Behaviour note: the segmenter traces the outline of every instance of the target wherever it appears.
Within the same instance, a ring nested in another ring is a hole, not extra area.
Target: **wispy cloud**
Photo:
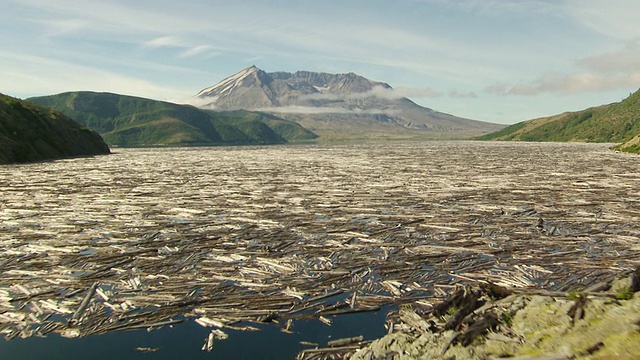
[[[156,98],[182,98],[253,63],[270,71],[294,71],[304,69],[334,73],[352,71],[372,79],[385,81],[394,86],[394,90],[374,89],[369,95],[392,99],[400,98],[423,99],[427,106],[455,112],[462,108],[459,103],[469,104],[468,116],[474,117],[472,106],[484,107],[485,114],[506,106],[500,96],[521,95],[520,105],[541,108],[539,98],[549,99],[555,94],[567,94],[586,103],[596,98],[595,91],[637,88],[640,69],[640,28],[637,24],[640,2],[629,0],[612,0],[604,6],[602,0],[404,0],[395,2],[375,1],[363,7],[360,2],[340,1],[282,3],[257,0],[234,2],[193,1],[189,6],[170,0],[139,1],[113,0],[12,0],[0,13],[2,52],[38,56],[40,60],[21,63],[12,58],[0,60],[3,71],[0,82],[6,90],[32,93],[78,88],[126,92]],[[117,86],[111,80],[124,82]]]
[[[556,93],[573,94],[585,92],[595,92],[622,89],[636,88],[640,86],[640,40],[634,40],[627,43],[623,49],[616,51],[596,55],[581,59],[576,62],[581,71],[563,73],[559,72],[549,72],[528,83],[510,84],[502,82],[497,82],[485,88],[486,93],[497,95],[510,95],[533,96],[545,93]]]
[[[373,97],[383,99],[392,100],[404,98],[430,98],[444,95],[442,93],[430,88],[418,88],[402,87],[394,88],[377,85],[370,90],[362,92],[356,92],[343,95],[334,93],[327,92],[308,94],[303,95],[298,98],[301,100],[325,100],[329,101],[336,100],[350,100],[370,98]]]
[[[190,97],[188,98],[175,101],[176,103],[189,105],[203,109],[210,110],[217,110],[215,103],[219,97]]]
[[[258,111],[288,114],[286,113],[301,114],[341,114],[384,115],[389,115],[391,116],[399,114],[399,110],[391,109],[365,109],[355,108],[351,109],[334,107],[317,107],[295,106],[288,106],[284,107],[270,107],[255,109]]]
[[[216,56],[221,53],[215,49],[211,46],[207,45],[199,45],[197,46],[191,47],[179,54],[179,58],[188,58],[200,55],[206,56],[204,57],[209,58]]]
[[[46,29],[46,36],[52,37],[65,35],[72,34],[76,33],[90,26],[90,21],[83,19],[36,19],[32,21],[43,25]]]
[[[296,10],[252,2],[253,11],[244,11],[244,6],[233,3],[217,6],[214,13],[207,4],[195,4],[187,10],[174,3],[163,1],[152,7],[113,1],[95,3],[88,0],[61,0],[53,2],[44,0],[18,0],[24,4],[50,12],[53,19],[66,19],[76,26],[75,31],[101,35],[126,34],[125,39],[138,40],[142,50],[166,47],[175,49],[176,58],[189,58],[199,56],[205,59],[224,53],[234,52],[244,54],[245,58],[273,57],[298,58],[306,63],[310,57],[321,63],[348,62],[371,66],[393,68],[397,71],[435,74],[452,79],[480,74],[490,76],[495,70],[477,63],[474,72],[467,66],[462,66],[469,58],[476,55],[480,46],[432,36],[425,32],[414,31],[410,26],[382,26],[355,21],[340,21],[342,15],[347,19],[346,13],[336,13],[337,21],[330,27],[324,26],[324,18],[313,13],[292,13]],[[396,56],[410,49],[411,56]],[[443,54],[457,54],[455,59]],[[423,97],[434,97],[426,93]]]
[[[628,74],[611,76],[612,75],[582,72],[569,74],[553,73],[546,74],[530,84],[520,84],[511,86],[504,83],[495,83],[485,88],[486,93],[497,95],[509,95],[532,96],[548,93],[553,93],[574,94],[586,92],[598,92],[622,89],[637,88],[640,84],[640,72],[636,72]]]
[[[509,88],[506,93],[510,95],[522,95],[527,96],[538,95],[544,93],[559,93],[572,94],[584,92],[597,92],[606,91],[623,88],[630,88],[637,87],[640,83],[640,72],[622,75],[613,76],[605,74],[583,72],[581,73],[562,74],[556,73],[550,73],[545,75],[532,84],[528,85],[516,85]]]
[[[566,0],[563,9],[567,14],[572,16],[574,20],[595,31],[602,34],[619,39],[626,40],[640,37],[640,28],[638,25],[638,15],[640,12],[640,2],[625,0],[608,0],[606,4],[599,0]]]
[[[618,49],[589,55],[575,61],[571,69],[548,71],[532,79],[513,83],[506,81],[495,82],[485,88],[485,92],[492,95],[508,95],[533,96],[556,93],[569,95],[573,94],[603,92],[630,89],[637,89],[640,85],[640,27],[638,27],[636,14],[640,12],[640,3],[626,0],[613,0],[604,6],[602,2],[597,0],[568,0],[558,5],[557,9],[582,26],[592,31],[591,37],[609,38],[609,47],[613,44],[618,44]]]
[[[447,95],[451,98],[461,99],[470,98],[476,98],[478,97],[476,93],[472,91],[463,91],[453,90],[447,93]]]
[[[167,48],[176,48],[180,51],[177,57],[182,58],[191,58],[200,55],[206,58],[210,58],[220,54],[219,50],[210,45],[196,45],[191,41],[182,38],[177,36],[162,36],[143,42],[142,44],[142,48],[148,48],[152,49],[169,47]]]
[[[562,4],[554,0],[513,0],[509,1],[499,0],[485,0],[481,1],[473,0],[459,0],[455,1],[447,0],[412,0],[417,3],[432,4],[457,8],[462,9],[468,12],[488,14],[496,16],[501,16],[505,15],[512,16],[528,16],[533,13],[545,15],[557,14]]]
[[[373,96],[374,97],[393,100],[393,99],[408,98],[430,98],[442,96],[442,93],[430,88],[415,88],[407,87],[387,88],[380,86],[376,86],[369,91],[355,95],[356,96],[369,97]]]
[[[143,42],[142,46],[151,48],[166,47],[184,47],[186,41],[176,36],[160,36],[162,37],[157,37],[153,39]]]
[[[18,54],[0,51],[0,55],[4,60],[3,75],[0,79],[0,89],[12,89],[13,95],[18,96],[25,94],[29,96],[40,95],[70,91],[84,90],[103,91],[145,97],[149,97],[148,94],[157,94],[157,98],[173,98],[180,97],[181,92],[173,88],[165,88],[139,78],[127,76],[112,72],[38,56]],[[54,72],[49,71],[53,68],[58,70]]]
[[[16,2],[41,11],[46,11],[49,18],[58,19],[80,19],[86,21],[84,29],[91,32],[108,32],[113,34],[166,33],[171,30],[182,29],[192,29],[198,31],[215,26],[204,21],[194,21],[186,16],[180,11],[166,11],[168,3],[163,1],[153,6],[146,6],[142,3],[131,4],[115,1],[65,0],[48,1],[44,0],[20,0]],[[198,17],[204,19],[206,14],[197,13]]]
[[[591,56],[578,61],[578,64],[591,71],[603,74],[620,73],[630,73],[640,71],[640,39],[638,38],[626,42],[624,47],[620,50]]]

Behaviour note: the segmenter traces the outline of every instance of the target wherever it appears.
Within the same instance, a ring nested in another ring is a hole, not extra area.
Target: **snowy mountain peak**
[[[331,134],[353,131],[352,126],[366,132],[370,127],[373,132],[405,132],[409,134],[428,132],[463,133],[470,136],[495,131],[502,127],[460,118],[420,106],[403,96],[403,92],[395,90],[386,83],[370,80],[353,72],[336,74],[306,71],[267,73],[255,66],[251,66],[197,93],[195,103],[204,108],[220,110],[234,110],[241,109],[267,112],[294,121],[299,121],[304,126],[315,130],[329,128]]]
[[[369,93],[376,88],[393,89],[387,84],[370,80],[353,73],[334,74],[308,71],[299,71],[294,73],[282,72],[267,73],[253,65],[233,75],[226,78],[214,85],[200,91],[195,97],[205,100],[203,107],[209,107],[223,110],[246,109],[259,109],[292,106],[309,106],[316,107],[320,106],[343,107],[349,109],[355,106],[362,107],[362,100],[355,104],[353,98],[371,97]]]
[[[263,77],[268,76],[265,72],[254,65],[253,65],[239,72],[224,79],[218,83],[210,87],[204,89],[197,93],[195,97],[207,97],[222,96],[230,93],[234,89],[239,87],[251,85],[252,82],[261,81]]]

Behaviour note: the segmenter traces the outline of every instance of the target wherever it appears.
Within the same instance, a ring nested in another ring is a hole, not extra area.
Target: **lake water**
[[[389,142],[358,144],[215,148],[117,149],[109,156],[0,167],[0,335],[13,340],[0,342],[1,357],[26,359],[123,358],[292,359],[306,341],[325,346],[328,340],[363,334],[369,340],[384,334],[385,312],[395,304],[444,295],[459,282],[489,281],[504,285],[564,290],[585,287],[634,267],[640,254],[640,189],[640,157],[610,151],[607,144],[452,142]],[[220,327],[230,338],[216,341],[212,353],[200,350],[210,330]],[[185,319],[183,323],[154,330],[115,331],[130,328],[151,328],[164,321]],[[368,312],[335,316],[333,312],[352,309]],[[280,331],[291,319],[293,335]],[[233,330],[246,326],[261,328],[259,332]],[[198,319],[216,325],[206,328],[194,323]],[[273,317],[280,326],[260,323]],[[145,353],[135,348],[158,349]]]
[[[229,339],[216,341],[211,352],[201,350],[209,331],[192,321],[148,332],[144,330],[117,332],[74,339],[66,339],[56,335],[40,338],[35,337],[0,342],[0,353],[3,359],[40,360],[38,359],[75,360],[94,359],[98,360],[117,359],[261,359],[267,360],[294,359],[301,350],[313,347],[299,342],[316,343],[324,347],[328,341],[362,335],[368,340],[373,340],[382,336],[387,332],[384,327],[386,311],[381,311],[373,313],[344,315],[334,318],[331,327],[316,320],[296,322],[293,334],[282,332],[278,327],[271,325],[260,326],[261,330],[256,332],[228,331]],[[154,349],[149,351],[140,348]]]

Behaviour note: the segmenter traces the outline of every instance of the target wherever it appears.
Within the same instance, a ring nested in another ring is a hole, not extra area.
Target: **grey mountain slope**
[[[505,126],[461,118],[420,106],[407,98],[394,96],[392,87],[385,83],[370,80],[353,73],[335,74],[300,71],[294,73],[282,72],[267,73],[253,65],[196,94],[206,107],[222,110],[245,109],[269,112],[284,118],[295,121],[324,137],[353,137],[355,133],[363,137],[421,137],[462,138],[497,131]]]

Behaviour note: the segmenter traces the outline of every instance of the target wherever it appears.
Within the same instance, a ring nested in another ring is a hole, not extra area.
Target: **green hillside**
[[[296,123],[257,113],[245,112],[217,112],[201,110],[192,106],[108,93],[82,92],[72,92],[56,95],[32,98],[28,100],[40,105],[57,110],[71,117],[83,125],[100,133],[107,143],[118,146],[195,145],[277,144],[291,141],[303,141],[318,137]]]
[[[0,94],[0,164],[40,161],[79,156],[87,156],[110,153],[109,148],[98,134],[78,124],[68,117],[59,112],[41,107],[15,98]]]
[[[640,90],[620,102],[587,109],[581,111],[564,113],[559,115],[531,120],[515,124],[497,132],[479,137],[480,140],[508,140],[531,141],[568,141],[591,142],[625,142],[640,133]]]
[[[229,124],[237,124],[239,127],[244,128],[248,127],[250,123],[262,123],[266,125],[282,137],[290,141],[300,141],[316,139],[318,136],[300,125],[296,122],[283,119],[274,115],[265,113],[242,110],[237,110],[233,111],[215,112],[218,118]]]
[[[613,148],[615,150],[627,152],[631,153],[640,154],[640,133],[629,140],[623,143],[618,145]]]

